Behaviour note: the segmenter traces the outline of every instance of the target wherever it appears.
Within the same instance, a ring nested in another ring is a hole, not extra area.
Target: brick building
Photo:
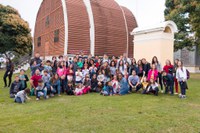
[[[34,43],[33,50],[34,48],[34,53],[38,52],[44,57],[72,54],[77,54],[81,50],[86,54],[98,55],[102,55],[105,53],[111,56],[112,55],[118,56],[124,53],[128,53],[128,57],[133,57],[133,37],[130,33],[133,29],[137,27],[137,23],[135,18],[131,11],[125,7],[120,6],[118,3],[113,0],[43,0],[43,1],[38,12],[35,26]]]

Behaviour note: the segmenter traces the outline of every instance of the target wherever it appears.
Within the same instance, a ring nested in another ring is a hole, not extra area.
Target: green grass
[[[200,131],[200,75],[191,75],[190,81],[188,82],[189,88],[187,92],[187,99],[182,100],[177,97],[179,96],[170,96],[161,94],[157,97],[150,95],[133,94],[124,96],[103,97],[98,94],[90,94],[78,97],[62,95],[61,97],[56,97],[46,100],[35,101],[35,97],[31,97],[30,101],[23,105],[14,103],[12,99],[9,98],[8,92],[8,88],[3,88],[3,81],[0,79],[0,133],[18,132],[27,133],[25,132],[34,133],[67,133],[71,132],[80,133],[86,132],[87,133],[119,133],[123,132],[132,133],[199,133]],[[3,77],[3,72],[0,70],[0,77]]]

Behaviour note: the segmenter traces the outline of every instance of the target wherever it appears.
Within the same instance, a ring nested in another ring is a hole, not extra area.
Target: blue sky
[[[164,21],[164,13],[165,5],[164,7],[165,0],[114,0],[117,1],[120,5],[125,6],[131,10],[136,17],[139,27],[144,27],[149,25],[153,25],[160,22]],[[33,34],[36,17],[37,12],[42,1],[43,0],[0,0],[0,3],[4,5],[9,5],[17,9],[21,15],[23,19],[24,19],[29,22],[30,26],[32,30],[32,34]]]

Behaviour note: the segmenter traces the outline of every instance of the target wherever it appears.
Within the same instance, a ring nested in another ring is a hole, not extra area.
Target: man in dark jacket
[[[78,67],[77,63],[77,59],[78,58],[74,57],[72,62],[74,74],[76,72]]]
[[[162,74],[163,76],[163,80],[165,88],[166,88],[165,91],[166,95],[170,90],[170,94],[173,95],[174,93],[174,78],[172,74],[168,73],[165,71],[161,72],[164,74]]]
[[[36,53],[34,58],[32,60],[31,58],[30,66],[32,66],[33,62],[36,61],[37,65],[42,63],[42,60],[40,58],[40,54],[38,53]]]
[[[145,76],[147,76],[149,71],[151,68],[150,63],[147,62],[145,58],[143,58],[142,60],[143,68],[144,73],[145,71]]]

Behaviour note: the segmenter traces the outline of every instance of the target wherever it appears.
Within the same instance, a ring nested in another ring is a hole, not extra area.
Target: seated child
[[[29,81],[29,79],[27,75],[23,73],[26,71],[22,69],[21,68],[19,77],[21,84],[21,86],[20,91],[25,89],[27,86],[27,81]]]
[[[91,90],[89,91],[94,92],[99,92],[97,88],[98,84],[97,78],[96,74],[93,74],[91,81]]]
[[[86,75],[84,80],[83,81],[83,87],[84,85],[82,92],[83,90],[83,94],[86,94],[90,91],[91,87],[91,83],[90,76],[88,75]]]
[[[26,99],[31,99],[26,95],[30,94],[30,89],[26,88],[25,90],[22,90],[18,92],[15,96],[15,100],[13,100],[17,103],[22,103],[22,104],[26,102]]]
[[[120,89],[119,83],[117,79],[117,76],[115,74],[113,77],[112,83],[111,81],[113,89],[114,93],[114,94],[118,94]]]
[[[83,93],[82,88],[83,90],[83,86],[80,82],[76,87],[75,91],[74,92],[74,93],[76,96],[84,94]]]
[[[114,93],[111,81],[110,81],[106,82],[106,83],[103,88],[103,89],[100,94],[104,96],[112,96]]]
[[[68,84],[66,90],[66,94],[69,95],[74,95],[74,90],[72,82],[68,82]]]
[[[75,79],[75,83],[77,84],[82,83],[83,73],[82,75],[81,68],[78,67],[78,68],[75,74],[76,78]]]
[[[37,101],[40,100],[40,97],[43,96],[45,100],[46,99],[48,98],[47,93],[47,88],[44,86],[43,81],[44,80],[39,80],[38,82],[38,86],[36,88],[36,99]]]
[[[142,94],[146,94],[145,93],[148,87],[149,83],[147,82],[147,78],[144,74],[141,80],[142,87],[143,91]]]
[[[147,94],[152,93],[156,96],[158,96],[158,94],[159,88],[158,90],[159,85],[155,82],[154,78],[151,78],[149,82],[149,84],[147,88],[143,93],[143,94]]]
[[[10,91],[10,98],[15,98],[15,96],[17,93],[17,91],[18,93],[22,85],[20,81],[19,80],[19,76],[15,76],[15,81],[11,84]]]

